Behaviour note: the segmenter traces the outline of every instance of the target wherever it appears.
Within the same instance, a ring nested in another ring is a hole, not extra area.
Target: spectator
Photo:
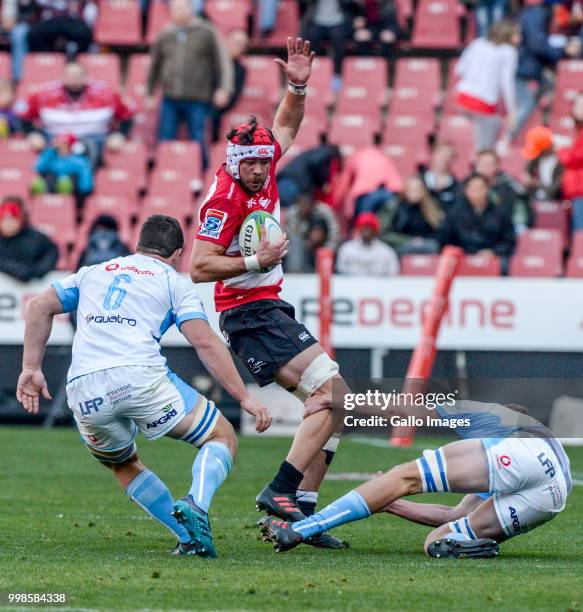
[[[439,205],[432,197],[421,178],[413,175],[406,180],[404,193],[399,199],[396,207],[383,207],[378,214],[381,227],[381,239],[395,249],[400,256],[407,254],[431,254],[439,252],[440,246],[437,237],[437,231],[443,219],[444,215]]]
[[[56,268],[58,257],[58,250],[56,245],[46,236],[31,227],[28,223],[23,200],[18,197],[10,196],[4,198],[0,206],[0,272],[8,275],[19,281],[27,282],[35,278],[40,278]]]
[[[507,113],[506,130],[509,134],[514,128],[516,123],[516,74],[518,55],[516,47],[520,41],[520,31],[514,23],[505,20],[493,24],[488,37],[479,38],[475,40],[464,50],[456,67],[456,73],[460,79],[457,84],[457,100],[459,105],[468,112],[474,122],[475,150],[489,149],[494,146],[501,131],[502,120],[499,114],[499,105],[503,102]]]
[[[116,219],[108,215],[100,215],[95,220],[91,226],[87,245],[80,257],[76,269],[86,266],[92,266],[115,258],[130,255],[131,251],[121,239],[119,235],[119,227]]]
[[[14,110],[14,90],[10,82],[4,80],[0,80],[0,138],[6,138],[20,130],[20,123]]]
[[[161,84],[163,96],[160,115],[159,139],[164,140],[176,140],[179,124],[183,120],[187,123],[189,138],[200,143],[203,154],[203,166],[207,165],[207,125],[212,117],[213,105],[220,110],[227,106],[233,93],[233,65],[227,50],[210,22],[194,16],[190,0],[170,0],[170,11],[172,24],[159,35],[152,49],[152,59],[147,83],[148,107],[153,108],[155,103],[152,97],[157,86]]]
[[[33,0],[41,13],[41,19],[31,26],[28,36],[28,42],[31,52],[49,52],[57,50],[57,44],[62,40],[66,41],[66,50],[69,56],[88,50],[93,38],[93,30],[98,14],[98,3],[90,0]]]
[[[553,13],[553,6],[557,3],[550,0],[534,0],[535,3],[529,2],[521,12],[519,17],[522,39],[520,44],[516,86],[518,108],[516,124],[511,137],[516,138],[543,95],[552,89],[554,82],[545,69],[554,69],[558,61],[564,57],[578,57],[581,52],[581,42],[573,38],[564,48],[551,45],[549,41],[549,35]],[[536,91],[532,90],[530,86],[533,80],[536,84]]]
[[[493,24],[502,20],[507,15],[508,9],[508,4],[507,0],[477,0],[475,8],[475,16],[478,36],[483,37],[487,36]]]
[[[520,233],[527,229],[532,223],[532,213],[529,206],[526,192],[521,184],[500,168],[500,158],[494,150],[484,150],[479,152],[476,160],[475,171],[487,181],[491,197],[495,204],[506,208],[511,217],[516,233]]]
[[[80,150],[76,137],[72,134],[57,135],[53,140],[54,146],[48,147],[42,151],[36,163],[35,169],[40,175],[33,185],[33,194],[45,193],[74,194],[82,199],[93,191],[93,172],[90,160],[82,153],[84,149],[81,144]]]
[[[346,50],[346,42],[351,32],[351,10],[353,6],[353,0],[304,0],[305,10],[302,22],[302,38],[311,42],[313,50],[319,54],[323,53],[324,43],[329,42],[332,50],[334,66],[334,81],[333,86],[336,91],[340,88],[342,63]]]
[[[258,9],[259,33],[261,37],[268,37],[273,31],[275,29],[278,9],[280,0],[258,0]]]
[[[561,198],[561,185],[563,168],[554,149],[552,132],[549,128],[542,126],[537,126],[530,129],[526,135],[526,142],[521,152],[523,157],[527,162],[526,171],[526,181],[529,197],[538,200],[557,200]]]
[[[441,246],[452,245],[461,247],[467,254],[496,255],[500,257],[502,269],[506,272],[508,265],[508,258],[512,255],[515,245],[515,235],[511,217],[507,208],[495,204],[489,194],[489,185],[485,178],[477,174],[471,176],[465,181],[463,191],[458,201],[447,214],[439,232]]]
[[[394,194],[403,191],[403,182],[392,160],[377,147],[371,146],[360,149],[346,160],[337,189],[337,196],[343,204],[343,214],[346,219],[353,219],[361,212],[375,212],[386,202],[392,199]]]
[[[385,56],[389,55],[399,40],[405,38],[405,34],[400,28],[397,16],[397,9],[394,0],[356,0],[355,5],[353,24],[353,38],[360,53],[364,55],[370,55],[379,54]]]
[[[357,236],[341,245],[338,251],[337,262],[337,271],[341,274],[360,276],[368,276],[387,277],[399,275],[399,260],[394,250],[378,239],[380,228],[379,220],[373,212],[363,212],[356,218],[355,225]]]
[[[342,158],[339,147],[332,145],[324,145],[304,152],[293,159],[277,174],[278,190],[282,207],[290,207],[301,193],[314,195],[317,190],[324,190],[328,188],[331,182],[331,176],[339,170]]]
[[[24,60],[25,56],[29,49],[28,38],[31,24],[40,19],[40,11],[34,2],[18,0],[3,0],[1,9],[2,29],[9,34],[12,66],[12,80],[17,83],[21,80]]]
[[[290,242],[288,255],[284,261],[284,265],[289,272],[315,272],[315,251],[322,245],[336,250],[339,240],[339,224],[334,212],[329,206],[315,201],[312,193],[302,193],[296,198],[296,202],[286,211],[284,227]]]
[[[46,84],[41,90],[33,94],[25,101],[17,103],[17,111],[33,148],[40,150],[55,136],[65,133],[74,134],[87,148],[89,156],[95,168],[100,159],[103,147],[114,150],[120,149],[132,126],[132,119],[135,109],[133,105],[111,89],[106,83],[88,79],[84,68],[80,63],[72,62],[66,65],[61,81]]]
[[[450,207],[457,199],[460,186],[453,173],[452,166],[456,156],[456,152],[454,147],[451,143],[445,142],[439,142],[434,147],[432,151],[429,167],[422,171],[422,177],[424,182],[432,197],[436,199],[444,211],[447,211]]]
[[[572,108],[572,115],[575,122],[577,133],[575,140],[570,147],[559,150],[558,155],[560,161],[564,168],[562,182],[562,193],[564,198],[572,200],[573,209],[572,214],[572,231],[583,230],[583,93],[579,93],[574,97]]]

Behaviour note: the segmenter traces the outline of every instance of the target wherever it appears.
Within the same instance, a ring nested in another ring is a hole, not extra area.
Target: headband
[[[234,178],[240,180],[240,162],[246,159],[273,159],[275,150],[274,144],[240,145],[229,141],[227,148],[227,167]]]

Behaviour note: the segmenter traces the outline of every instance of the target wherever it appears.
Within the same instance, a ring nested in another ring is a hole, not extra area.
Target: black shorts
[[[221,312],[219,322],[220,328],[234,353],[241,359],[255,380],[261,387],[273,382],[278,369],[309,347],[318,342],[304,325],[295,320],[295,310],[292,305],[282,300],[259,300]]]

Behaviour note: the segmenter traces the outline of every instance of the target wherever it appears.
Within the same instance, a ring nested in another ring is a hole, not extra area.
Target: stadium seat
[[[83,54],[79,56],[79,60],[84,66],[89,77],[96,80],[107,82],[116,92],[120,86],[120,76],[121,72],[120,65],[120,59],[118,55],[110,53],[108,54]]]
[[[11,80],[11,56],[9,52],[0,52],[0,79],[5,80]]]
[[[32,201],[30,215],[31,223],[38,229],[50,236],[59,236],[59,240],[64,243],[74,243],[76,236],[76,208],[74,196],[46,194],[48,195],[36,196]]]
[[[143,106],[143,101],[146,95],[146,85],[151,59],[149,54],[133,54],[129,60],[127,75],[124,90],[131,99],[137,104],[140,110]]]
[[[349,156],[359,148],[372,145],[374,140],[375,127],[369,118],[361,115],[343,115],[337,113],[333,118],[330,131],[328,138],[328,142],[339,146],[344,156]]]
[[[146,180],[148,160],[148,154],[145,145],[139,141],[127,141],[119,151],[111,151],[107,149],[104,152],[104,164],[107,168],[124,170],[136,174],[139,179],[139,190],[145,189],[146,184]]]
[[[151,0],[149,10],[147,27],[146,40],[147,44],[152,45],[155,41],[158,35],[170,21],[169,11],[167,3],[162,0]]]
[[[409,23],[413,16],[413,0],[396,0],[397,15],[397,19],[399,24],[403,31],[409,31]]]
[[[463,257],[458,272],[458,276],[485,276],[489,277],[494,276],[499,276],[501,272],[500,259],[495,256],[486,256],[477,254],[475,255],[467,255]]]
[[[295,0],[279,0],[275,28],[268,36],[260,36],[258,29],[259,22],[258,15],[255,15],[254,24],[254,31],[251,43],[252,47],[275,48],[281,48],[286,47],[288,37],[296,37],[300,29],[299,3]]]
[[[458,49],[461,44],[459,27],[460,5],[454,0],[420,0],[417,6],[414,22],[412,44],[413,48],[452,49]]]
[[[131,226],[131,221],[136,213],[136,201],[126,195],[105,195],[97,194],[89,197],[85,203],[83,221],[79,229],[78,235],[82,238],[81,242],[85,244],[89,229],[92,224],[99,215],[110,215],[116,219],[120,228],[120,234],[125,242],[132,238]]]
[[[46,83],[52,81],[61,79],[65,64],[65,58],[64,54],[58,53],[29,53],[25,56],[23,68],[23,78],[19,85],[18,90],[19,95],[25,97],[38,90]]]
[[[200,179],[201,175],[202,161],[200,145],[195,142],[171,141],[164,141],[159,143],[156,153],[156,169],[173,169],[190,175],[194,179]]]
[[[440,90],[440,69],[439,60],[435,58],[401,58],[396,62],[395,87],[405,87],[418,86],[421,81],[426,88],[433,90]]]
[[[572,100],[577,92],[583,90],[583,60],[561,60],[558,65],[555,86],[555,94],[553,102],[553,114],[562,115],[569,115]]]
[[[365,106],[383,107],[386,103],[388,90],[388,63],[386,59],[378,57],[346,57],[342,66],[343,85],[338,100],[338,112],[366,114]],[[353,107],[350,106],[352,100]]]
[[[191,174],[172,169],[157,169],[152,173],[148,193],[149,197],[160,196],[173,199],[176,210],[188,210],[188,214],[192,215],[193,211],[192,201],[193,197],[191,187],[192,178]]]
[[[234,110],[244,110],[248,112],[254,112],[269,117],[271,116],[275,107],[279,102],[281,97],[280,72],[278,65],[274,63],[270,57],[264,56],[253,56],[247,55],[241,60],[247,71],[247,76],[241,97]]]
[[[0,140],[0,167],[15,167],[20,168],[26,171],[31,171],[34,167],[37,158],[37,154],[31,150],[27,140],[16,138],[11,138],[6,140]]]
[[[312,65],[312,72],[309,84],[307,106],[306,111],[311,115],[320,117],[324,122],[327,117],[327,111],[333,102],[332,82],[333,68],[333,64],[331,58],[323,56],[321,57],[316,57]]]
[[[519,277],[555,277],[562,275],[562,266],[560,261],[554,261],[542,255],[525,255],[517,254],[512,259],[510,265],[510,276]]]
[[[191,199],[177,198],[166,196],[159,196],[155,195],[146,197],[143,201],[140,217],[141,220],[145,220],[149,216],[155,214],[163,214],[173,216],[179,219],[182,224],[186,223],[186,220],[192,217],[193,213],[193,208]]]
[[[474,134],[472,121],[468,118],[462,115],[450,115],[441,118],[438,134],[438,140],[443,141],[447,141],[454,145],[457,155],[453,165],[454,174],[460,179],[465,178],[469,172],[474,159]]]
[[[381,147],[382,151],[392,160],[401,177],[405,178],[418,172],[418,168],[420,164],[427,164],[430,156],[429,148],[417,142],[396,142],[394,138],[387,143],[386,141]]]
[[[575,133],[575,123],[569,111],[567,112],[559,110],[555,111],[554,108],[550,115],[548,128],[549,127],[554,135],[559,135],[563,136],[574,137]]]
[[[429,157],[428,142],[428,135],[432,130],[433,122],[429,120],[410,115],[395,115],[389,114],[382,136],[382,149],[394,162],[400,175],[404,178],[417,172],[418,166],[427,162]]]
[[[212,21],[223,36],[229,33],[229,31],[236,29],[242,29],[247,31],[252,8],[250,0],[208,0],[205,4],[205,12],[210,20]]]
[[[566,247],[569,239],[569,233],[570,209],[564,202],[546,201],[533,201],[532,206],[535,215],[534,228],[539,229],[554,229],[560,231],[562,249]]]
[[[439,255],[404,255],[400,261],[402,275],[411,276],[433,276],[437,270]]]
[[[141,44],[141,24],[140,3],[135,0],[102,0],[99,4],[99,13],[95,29],[95,39],[99,44],[114,46],[135,46]]]
[[[136,204],[138,195],[141,188],[141,182],[142,178],[135,172],[121,168],[101,168],[96,175],[94,193],[98,195],[115,196],[124,196],[132,203],[134,211]]]
[[[583,278],[583,256],[575,254],[572,254],[567,261],[566,276],[572,278]]]
[[[571,255],[583,256],[583,231],[579,230],[572,233],[572,237],[571,246]]]
[[[27,198],[30,192],[30,187],[31,181],[34,175],[32,168],[28,169],[12,167],[0,167],[0,197],[10,196],[12,195]]]

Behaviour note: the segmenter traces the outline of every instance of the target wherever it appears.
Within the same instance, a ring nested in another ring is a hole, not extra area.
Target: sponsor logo
[[[112,315],[106,316],[89,314],[85,317],[86,323],[106,324],[113,323],[122,324],[126,324],[130,326],[135,327],[137,323],[136,319],[131,318],[123,317],[119,315]]]
[[[520,532],[521,528],[520,522],[518,516],[516,509],[512,507],[509,507],[510,513],[510,517],[514,531],[517,533]]]
[[[254,229],[253,225],[249,224],[245,226],[243,241],[243,250],[245,255],[248,256],[252,255],[253,252],[251,248],[251,242],[253,237]]]
[[[87,435],[86,438],[94,445],[98,445],[100,442],[96,435]]]
[[[257,206],[257,200],[254,198],[250,198],[247,202],[247,207],[250,208]]]
[[[303,331],[305,332],[300,333],[298,337],[301,342],[304,342],[308,340],[311,336],[308,331]]]
[[[108,264],[105,268],[106,271],[114,271],[119,269],[120,267],[121,266],[117,263],[111,263],[113,264]]]
[[[551,478],[554,478],[556,473],[554,466],[550,459],[546,455],[543,451],[537,457],[542,466],[545,468],[545,474]]]
[[[247,202],[247,206],[249,209],[254,208],[258,206],[260,206],[265,209],[268,207],[271,202],[270,198],[265,197],[261,197],[257,199],[256,197],[251,197]]]
[[[511,465],[512,462],[510,457],[506,455],[504,455],[497,457],[498,468],[499,467],[500,469],[500,466],[507,468]]]
[[[263,208],[267,208],[268,207],[270,203],[270,199],[268,198],[262,197],[260,198],[259,199],[259,203]]]
[[[130,384],[128,384],[113,390],[106,393],[106,396],[112,406],[115,406],[119,404],[124,401],[131,399],[131,390],[133,386]]]
[[[264,365],[266,365],[266,362],[259,360],[256,361],[255,359],[251,357],[247,361],[248,366],[250,371],[254,374],[255,374],[259,373]]]
[[[176,416],[177,416],[177,410],[174,408],[172,408],[172,404],[169,404],[163,408],[162,411],[164,415],[155,421],[147,424],[147,429],[157,428],[158,426],[166,423]]]
[[[105,268],[106,271],[117,271],[117,270],[133,272],[140,275],[154,276],[155,275],[152,271],[148,270],[139,270],[135,265],[130,265],[122,267],[117,263],[111,263],[113,264],[108,264]]]
[[[232,199],[233,194],[235,186],[235,185],[234,181],[231,185],[231,186],[227,195],[227,199]]]
[[[271,156],[271,149],[268,147],[259,147],[256,151],[257,155],[262,156]]]
[[[79,403],[80,412],[82,416],[89,416],[92,410],[99,413],[99,407],[104,403],[104,399],[102,397],[98,397],[87,401]]]
[[[198,236],[206,236],[212,238],[219,238],[221,232],[226,222],[228,215],[226,212],[214,209],[207,209],[204,220],[198,232]]]

